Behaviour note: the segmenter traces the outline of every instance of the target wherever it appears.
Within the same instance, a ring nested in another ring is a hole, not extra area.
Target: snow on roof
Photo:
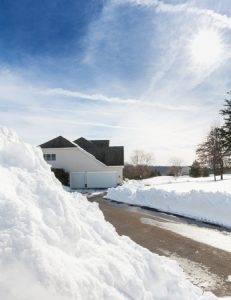
[[[86,198],[77,193],[70,193],[66,192],[50,170],[49,166],[43,159],[41,149],[21,142],[15,133],[4,128],[0,132],[0,272],[1,276],[0,293],[0,299],[9,300],[31,299],[36,300],[79,300],[98,299],[123,300],[127,299],[140,300],[209,300],[218,299],[210,293],[204,293],[187,281],[181,268],[173,261],[167,258],[158,256],[139,246],[128,238],[117,234],[113,226],[104,220],[104,217],[97,204],[88,202]]]

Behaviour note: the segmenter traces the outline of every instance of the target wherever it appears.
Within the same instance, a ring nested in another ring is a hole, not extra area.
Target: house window
[[[47,161],[55,161],[56,159],[56,154],[44,154],[44,159]]]

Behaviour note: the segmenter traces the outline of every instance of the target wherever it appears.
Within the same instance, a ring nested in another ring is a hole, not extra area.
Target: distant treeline
[[[155,167],[142,164],[135,165],[131,164],[125,164],[123,172],[125,178],[130,179],[143,179],[157,176],[161,176],[161,174],[157,169],[156,171]]]
[[[178,176],[183,175],[189,175],[190,169],[190,167],[188,166],[154,166],[142,164],[135,165],[126,163],[124,167],[124,177],[128,179],[144,179],[157,176],[176,176],[176,171],[178,172]]]

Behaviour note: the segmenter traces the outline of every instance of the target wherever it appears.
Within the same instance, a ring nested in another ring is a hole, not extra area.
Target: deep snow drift
[[[118,236],[113,227],[105,221],[103,216],[97,205],[88,202],[83,196],[66,192],[52,174],[49,167],[42,158],[41,150],[20,142],[16,134],[6,129],[0,129],[0,299],[9,300],[64,300],[68,299],[95,300],[99,299],[118,300],[128,299],[141,300],[175,300],[217,299],[210,292],[202,295],[202,291],[191,284],[186,280],[182,271],[175,262],[151,253],[147,250],[137,245],[128,238]]]
[[[212,178],[200,178],[196,179],[185,177],[175,179],[169,176],[164,176],[140,181],[129,181],[122,186],[109,189],[106,198],[122,202],[149,207],[163,211],[173,213],[192,218],[231,228],[231,177],[226,175],[225,180],[214,182]]]

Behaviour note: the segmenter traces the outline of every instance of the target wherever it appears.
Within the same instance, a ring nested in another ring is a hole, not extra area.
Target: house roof
[[[74,141],[72,141],[86,151],[90,153],[95,156],[95,155],[97,151],[97,146],[95,145],[90,141],[82,137],[80,137],[80,138]]]
[[[88,140],[82,137],[78,139],[73,142],[75,143],[86,151],[90,153],[95,156],[98,160],[109,166],[119,166],[124,165],[124,147],[122,146],[112,146],[114,147],[109,146],[110,141],[108,140]]]
[[[38,145],[42,148],[63,148],[78,147],[78,146],[89,154],[93,155],[97,160],[108,166],[120,166],[124,165],[124,147],[122,146],[112,146],[114,147],[109,146],[110,141],[108,140],[88,140],[84,138],[83,137],[79,138],[73,142],[70,141],[61,136],[59,136],[47,142],[40,145]]]
[[[75,144],[61,136],[59,136],[55,138],[51,140],[50,140],[47,142],[40,145],[38,145],[42,148],[61,148],[78,147]]]
[[[74,141],[73,142],[78,145],[80,146],[81,145],[85,146],[86,148],[86,146],[90,147],[94,147],[94,144],[90,141],[84,138],[85,137],[81,137],[79,138]]]
[[[99,146],[100,147],[109,147],[109,142],[111,141],[107,140],[91,140],[89,141],[95,145]]]
[[[108,147],[107,153],[106,156],[106,165],[114,166],[119,165],[124,165],[124,147],[122,146],[114,146],[112,147]]]

